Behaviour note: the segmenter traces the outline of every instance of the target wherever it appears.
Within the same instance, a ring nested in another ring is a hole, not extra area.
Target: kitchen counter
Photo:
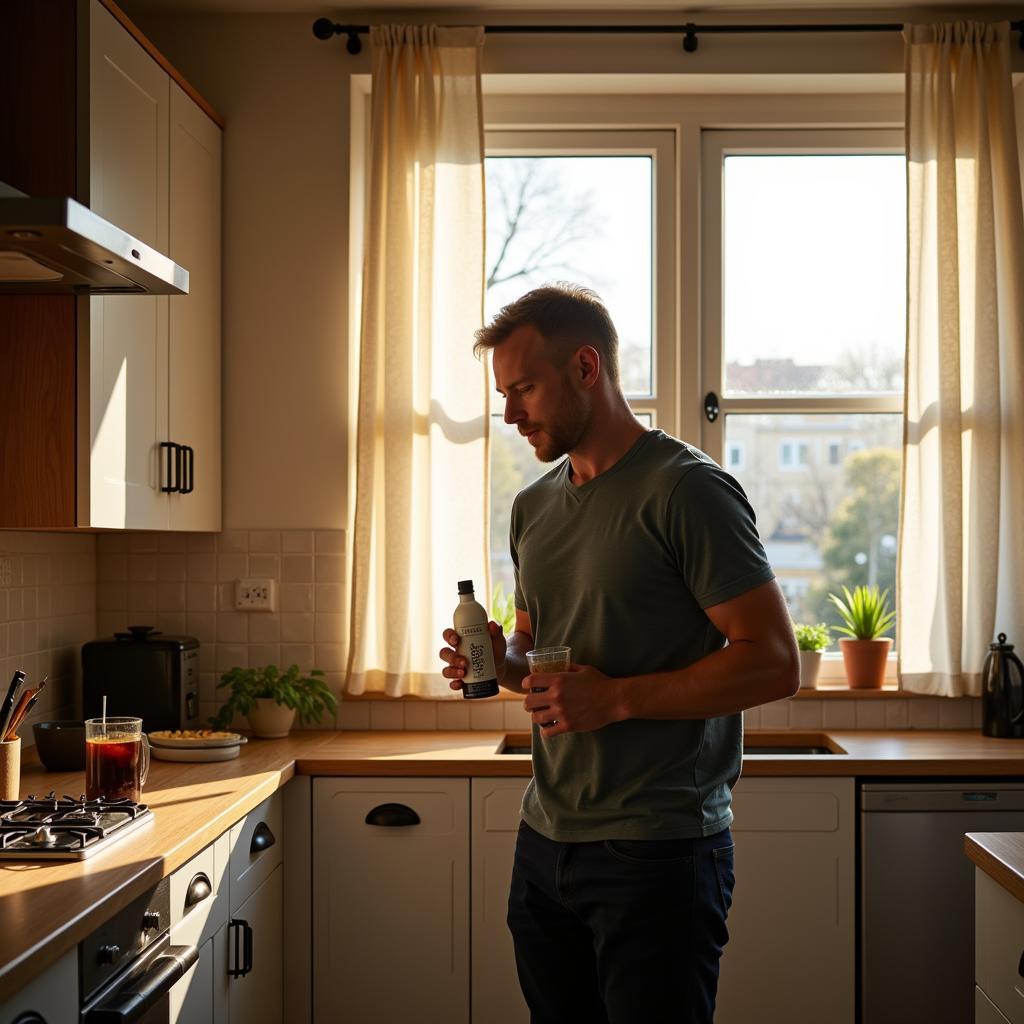
[[[976,865],[1020,901],[1024,903],[1024,833],[968,833],[965,837],[965,852]]]
[[[153,760],[143,798],[155,812],[152,823],[84,861],[0,861],[0,898],[4,911],[4,927],[0,933],[0,1002],[9,996],[132,899],[176,869],[296,775],[387,776],[530,776],[530,755],[499,755],[505,732],[298,732],[286,739],[253,741],[242,747],[238,759],[222,762],[191,764]],[[1024,774],[1024,743],[986,738],[975,732],[929,731],[830,731],[768,733],[748,732],[748,741],[774,745],[802,744],[826,747],[836,752],[822,755],[766,754],[745,757],[744,775],[877,776],[1019,776]],[[84,773],[48,773],[39,765],[30,747],[22,771],[21,794],[78,794],[84,791]],[[529,743],[527,734],[512,734],[512,742]]]

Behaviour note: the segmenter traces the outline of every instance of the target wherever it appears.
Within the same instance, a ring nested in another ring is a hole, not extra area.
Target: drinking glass
[[[544,672],[551,673],[568,671],[571,663],[571,648],[567,646],[550,646],[528,651],[526,655],[530,674]]]
[[[127,799],[137,803],[141,801],[141,791],[148,775],[150,756],[148,739],[142,732],[142,719],[133,717],[109,717],[85,720],[86,748],[86,798],[90,800],[102,798],[109,801]]]

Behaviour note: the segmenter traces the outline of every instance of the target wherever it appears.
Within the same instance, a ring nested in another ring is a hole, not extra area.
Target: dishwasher
[[[974,1020],[974,865],[963,850],[965,832],[1024,831],[1024,783],[990,780],[960,781],[863,783],[860,795],[860,996],[860,1024],[965,1024]]]

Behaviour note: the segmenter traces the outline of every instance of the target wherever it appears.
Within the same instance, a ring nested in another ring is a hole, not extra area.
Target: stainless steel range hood
[[[13,190],[6,188],[0,196],[0,294],[119,294],[182,295],[188,293],[188,271],[71,198],[10,197]]]

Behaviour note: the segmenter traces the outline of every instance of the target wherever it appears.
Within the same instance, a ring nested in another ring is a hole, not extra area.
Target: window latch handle
[[[720,413],[719,396],[712,391],[707,393],[704,399],[704,411],[706,419],[712,423],[716,421]]]

